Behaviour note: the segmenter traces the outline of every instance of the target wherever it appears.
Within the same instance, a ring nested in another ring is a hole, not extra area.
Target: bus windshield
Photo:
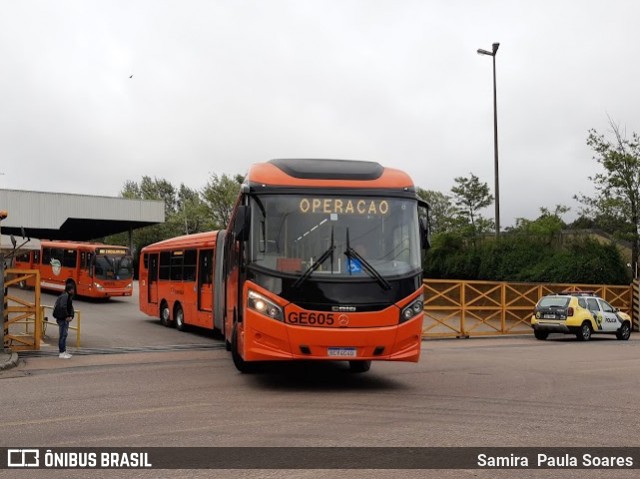
[[[133,276],[133,261],[132,256],[108,254],[96,254],[95,259],[95,276],[97,279],[110,280],[120,280],[131,279]]]
[[[421,271],[417,205],[416,200],[380,197],[299,195],[264,195],[252,197],[251,240],[249,255],[251,264],[269,270],[312,278],[329,278],[333,277],[352,278],[374,277],[386,283],[381,277],[403,276]]]

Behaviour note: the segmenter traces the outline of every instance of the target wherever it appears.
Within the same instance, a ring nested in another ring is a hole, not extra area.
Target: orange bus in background
[[[15,258],[15,267],[23,269],[38,269],[40,273],[41,288],[56,291],[63,291],[66,279],[72,278],[75,282],[78,296],[97,298],[108,298],[114,296],[131,296],[133,289],[133,260],[128,248],[121,246],[107,245],[103,244],[65,241],[41,241],[41,251],[33,251],[19,255]],[[24,288],[36,285],[23,282],[19,285]]]
[[[251,167],[236,202],[227,230],[173,239],[144,248],[140,278],[140,308],[149,314],[157,316],[167,325],[197,324],[221,332],[238,371],[249,372],[258,361],[289,360],[346,360],[354,372],[368,371],[372,360],[418,361],[420,356],[423,313],[422,272],[421,251],[429,247],[428,206],[418,198],[412,181],[406,173],[371,162],[293,159],[274,160]],[[189,280],[184,272],[189,264]]]
[[[153,244],[142,249],[139,272],[139,292],[140,310],[149,315],[159,317],[163,325],[174,326],[183,331],[187,325],[191,325],[214,330],[213,309],[214,296],[213,281],[215,254],[219,232],[208,232],[174,238]]]

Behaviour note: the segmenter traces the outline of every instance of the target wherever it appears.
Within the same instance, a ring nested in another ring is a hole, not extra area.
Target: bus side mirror
[[[425,251],[431,247],[431,236],[429,216],[429,205],[425,202],[419,199],[418,204],[418,215],[420,234],[421,249]]]
[[[237,241],[244,241],[248,240],[249,236],[250,224],[250,210],[249,206],[245,205],[238,206],[236,216],[234,222],[234,226],[233,230],[234,236]]]

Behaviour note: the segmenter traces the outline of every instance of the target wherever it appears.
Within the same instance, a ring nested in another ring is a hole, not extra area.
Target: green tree
[[[568,225],[562,220],[562,215],[568,212],[570,208],[566,206],[557,204],[553,212],[545,207],[540,207],[540,216],[534,220],[530,220],[523,218],[517,218],[515,227],[511,229],[511,231],[524,233],[532,235],[537,235],[549,237],[556,235],[562,231]]]
[[[430,226],[432,234],[444,233],[454,229],[456,209],[452,202],[451,197],[435,190],[426,190],[421,188],[417,188],[417,192],[418,196],[429,204]]]
[[[482,233],[491,230],[493,223],[492,221],[484,218],[480,215],[480,210],[488,206],[492,203],[494,198],[491,194],[487,183],[481,183],[478,177],[471,173],[469,177],[458,177],[454,179],[455,184],[451,189],[457,209],[457,217],[461,220],[469,227],[472,234]]]
[[[242,175],[237,175],[233,176],[225,174],[219,175],[213,172],[201,193],[204,202],[212,219],[213,228],[226,228],[228,223],[243,180]]]
[[[213,229],[213,220],[210,215],[206,204],[197,190],[189,188],[182,183],[178,189],[176,202],[177,208],[176,214],[170,217],[179,224],[179,228],[185,234],[191,234]]]
[[[599,133],[594,128],[589,131],[587,143],[594,152],[594,158],[603,170],[588,178],[592,181],[596,191],[593,197],[581,194],[574,197],[584,205],[583,214],[589,217],[601,216],[626,225],[622,233],[618,232],[618,236],[632,243],[632,271],[636,271],[640,241],[640,136],[634,132],[629,139],[618,125],[611,120],[612,138]]]

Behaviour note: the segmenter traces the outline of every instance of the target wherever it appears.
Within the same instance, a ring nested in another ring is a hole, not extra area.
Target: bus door
[[[83,294],[85,290],[92,286],[93,279],[91,273],[91,265],[92,259],[90,251],[80,251],[80,255],[79,268],[77,279],[77,288],[83,292],[78,294]]]
[[[150,253],[149,256],[148,281],[148,299],[149,303],[158,304],[158,253]]]
[[[218,233],[216,241],[216,251],[214,273],[214,327],[224,334],[225,303],[226,299],[225,295],[226,287],[224,264],[225,252],[225,243],[226,231],[223,230]]]
[[[207,249],[205,250],[199,250],[198,269],[198,310],[203,311],[212,311],[213,295],[212,281],[213,273],[213,249]]]

